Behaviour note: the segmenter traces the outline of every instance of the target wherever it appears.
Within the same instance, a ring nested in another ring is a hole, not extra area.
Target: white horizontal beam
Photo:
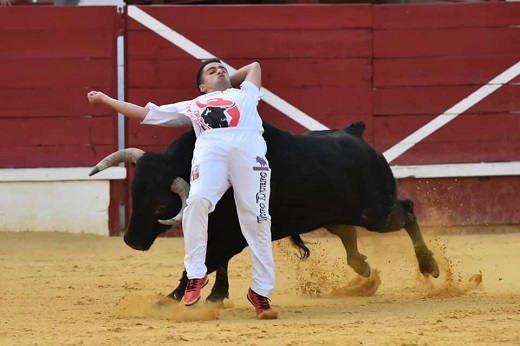
[[[405,166],[391,166],[395,179],[410,178],[424,178],[471,177],[498,176],[520,176],[520,161],[515,162],[470,163],[450,164],[415,165]]]
[[[90,177],[89,174],[93,167],[68,167],[66,168],[32,168],[10,169],[0,169],[0,182],[17,182],[40,181],[71,181],[94,180],[117,180],[126,179],[127,176],[126,167],[111,167]]]
[[[520,176],[520,161],[514,162],[471,163],[449,164],[412,165],[404,166],[390,166],[396,179],[409,178],[433,178],[456,177],[513,176]],[[36,168],[14,169],[0,169],[0,182],[58,181],[107,180],[117,180],[126,179],[127,173],[125,167],[111,167],[91,177],[87,176],[93,167],[74,167],[72,168]]]

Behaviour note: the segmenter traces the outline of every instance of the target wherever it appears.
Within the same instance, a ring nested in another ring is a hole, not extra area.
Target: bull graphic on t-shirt
[[[228,122],[223,108],[217,107],[206,107],[202,113],[201,116],[208,127],[213,129],[217,128],[221,128],[230,127]]]
[[[205,101],[196,101],[197,106],[204,109],[201,115],[207,125],[211,128],[216,128],[233,127],[237,126],[240,118],[240,111],[234,102],[220,98],[212,98]],[[230,119],[228,122],[228,116]]]

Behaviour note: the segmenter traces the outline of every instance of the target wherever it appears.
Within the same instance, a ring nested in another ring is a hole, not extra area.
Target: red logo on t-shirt
[[[231,120],[229,123],[229,127],[233,127],[237,126],[240,118],[240,112],[237,106],[232,101],[219,98],[211,98],[206,101],[206,103],[197,100],[196,103],[199,108],[205,108],[210,106],[213,107],[219,107],[226,111],[229,116],[230,116]]]

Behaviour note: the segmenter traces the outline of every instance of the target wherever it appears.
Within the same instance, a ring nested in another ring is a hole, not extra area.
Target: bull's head
[[[183,165],[174,165],[165,153],[147,153],[137,148],[128,148],[116,152],[101,160],[91,172],[91,176],[109,167],[114,166],[122,162],[131,162],[136,164],[132,186],[132,213],[129,226],[124,238],[126,244],[136,250],[148,250],[159,234],[163,233],[173,226],[179,225],[182,220],[182,212],[186,205],[186,201],[190,185],[181,177],[186,175],[186,172],[181,172]]]

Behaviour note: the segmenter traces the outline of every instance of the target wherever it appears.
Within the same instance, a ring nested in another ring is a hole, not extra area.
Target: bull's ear
[[[107,156],[98,163],[92,170],[88,175],[91,176],[100,172],[108,168],[116,165],[122,162],[130,162],[135,165],[141,156],[145,153],[143,150],[135,148],[127,148],[115,152]]]
[[[362,121],[357,121],[353,123],[348,127],[344,129],[345,132],[352,135],[357,137],[362,138],[363,135],[366,128],[366,124]]]
[[[177,194],[181,198],[182,204],[180,212],[177,215],[170,219],[166,220],[159,219],[158,222],[164,225],[168,225],[173,226],[182,223],[182,218],[183,212],[186,207],[186,201],[188,197],[190,187],[188,183],[184,179],[180,177],[176,177],[173,181],[171,185],[171,191]]]

